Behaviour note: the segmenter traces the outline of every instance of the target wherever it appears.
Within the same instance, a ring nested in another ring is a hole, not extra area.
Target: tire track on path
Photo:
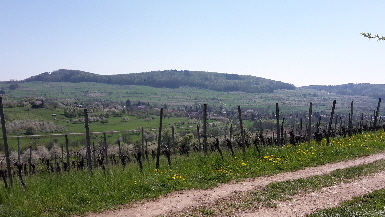
[[[343,183],[329,187],[324,188],[319,191],[313,192],[306,194],[292,196],[290,201],[277,202],[277,208],[264,208],[260,209],[255,212],[239,214],[238,216],[250,217],[261,216],[267,217],[286,216],[305,216],[314,212],[320,209],[324,209],[338,206],[341,202],[352,199],[353,197],[362,196],[377,190],[385,188],[385,172],[384,171],[364,178],[358,181],[354,181],[349,183]]]
[[[385,152],[372,155],[335,163],[331,163],[315,167],[310,167],[296,171],[276,174],[276,175],[253,178],[240,182],[235,182],[233,181],[210,189],[202,190],[195,189],[173,192],[167,195],[162,196],[158,199],[128,204],[116,210],[111,210],[101,213],[92,213],[87,216],[90,217],[134,217],[157,216],[161,215],[166,216],[172,213],[177,213],[185,209],[192,207],[196,207],[210,203],[224,197],[230,196],[232,193],[255,190],[261,189],[272,182],[278,182],[310,177],[311,176],[326,174],[338,169],[343,169],[364,164],[368,164],[378,160],[385,159]]]

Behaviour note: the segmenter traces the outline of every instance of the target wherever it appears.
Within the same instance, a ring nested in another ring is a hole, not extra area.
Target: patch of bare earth
[[[278,202],[277,207],[275,208],[264,208],[251,212],[239,214],[239,216],[251,217],[258,216],[270,217],[281,216],[305,216],[314,212],[317,210],[338,206],[338,204],[344,201],[352,199],[354,197],[363,195],[379,189],[385,188],[385,172],[380,172],[372,176],[366,177],[358,181],[347,183],[343,183],[329,187],[324,188],[319,191],[301,195],[301,194],[293,196],[291,201]]]
[[[296,171],[277,174],[272,176],[255,178],[240,182],[230,182],[211,189],[203,190],[189,190],[174,192],[155,200],[138,202],[126,205],[116,210],[107,211],[103,213],[94,213],[87,215],[90,217],[112,217],[135,216],[189,216],[189,210],[199,209],[209,204],[219,205],[217,202],[221,200],[227,200],[228,207],[233,203],[237,203],[236,197],[241,197],[249,191],[255,191],[262,188],[271,183],[292,180],[330,173],[335,170],[371,163],[378,160],[385,159],[385,152],[377,154],[346,161],[336,163],[332,163],[316,167],[311,167]],[[365,194],[377,189],[384,188],[385,182],[381,183],[380,179],[384,180],[384,173],[379,173],[375,176],[367,177],[359,181],[351,183],[338,185],[320,190],[321,191],[303,195],[295,195],[291,201],[279,202],[277,208],[270,208],[260,207],[253,205],[247,206],[247,213],[237,213],[236,216],[275,216],[279,215],[288,216],[301,216],[311,212],[317,209],[335,206],[340,202],[349,199],[354,196]]]

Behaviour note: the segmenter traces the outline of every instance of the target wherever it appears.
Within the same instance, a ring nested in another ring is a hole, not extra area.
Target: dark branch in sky
[[[381,37],[377,34],[373,36],[372,37],[371,33],[361,33],[361,36],[362,34],[365,38],[366,37],[370,39],[373,38],[377,38],[378,41],[383,40],[385,40],[385,37],[383,36],[381,36]]]

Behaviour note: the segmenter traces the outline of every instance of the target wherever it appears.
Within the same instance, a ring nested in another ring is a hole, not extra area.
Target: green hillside
[[[321,91],[325,91],[342,95],[351,95],[366,96],[374,98],[385,98],[385,84],[377,84],[361,83],[357,84],[349,83],[350,84],[334,85],[313,85],[306,87],[303,88],[307,89],[311,89]]]
[[[140,85],[163,88],[177,88],[185,86],[194,87],[211,90],[228,92],[233,91],[239,91],[251,93],[270,93],[275,90],[284,89],[293,90],[297,88],[294,85],[286,83],[248,75],[229,74],[221,73],[197,71],[191,71],[185,70],[181,71],[173,70],[157,71],[138,73],[110,75],[102,75],[76,70],[71,70],[62,69],[52,72],[47,72],[25,79],[25,82],[37,81],[54,82],[71,82],[75,83],[82,82],[91,82],[124,85]]]

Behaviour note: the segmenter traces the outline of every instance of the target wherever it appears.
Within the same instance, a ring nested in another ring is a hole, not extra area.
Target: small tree
[[[37,131],[36,127],[34,126],[30,126],[26,128],[25,134],[28,135],[34,135]]]
[[[9,87],[10,90],[14,90],[18,88],[19,88],[19,84],[17,83],[12,83]]]
[[[126,108],[130,107],[131,106],[131,102],[128,98],[125,103]]]

